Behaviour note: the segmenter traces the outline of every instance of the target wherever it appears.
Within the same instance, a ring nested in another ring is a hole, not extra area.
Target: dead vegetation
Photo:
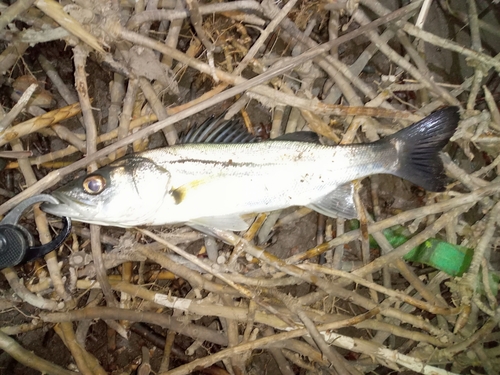
[[[60,249],[31,264],[4,269],[0,299],[0,374],[28,374],[31,368],[47,374],[178,374],[349,374],[403,372],[429,374],[471,373],[492,375],[500,373],[498,286],[498,254],[500,115],[497,104],[500,93],[499,15],[496,1],[414,1],[400,8],[391,1],[375,0],[200,2],[196,0],[100,1],[21,0],[0,4],[1,71],[0,156],[7,158],[0,182],[2,216],[26,198],[50,190],[85,169],[90,172],[129,152],[176,143],[180,131],[214,113],[240,117],[249,131],[265,138],[305,129],[313,130],[332,143],[372,142],[447,105],[460,105],[462,120],[443,161],[451,181],[445,193],[425,193],[398,179],[375,175],[359,187],[360,223],[322,217],[303,208],[260,216],[246,233],[217,232],[220,242],[187,228],[143,228],[129,231],[76,224],[71,236]],[[454,260],[463,255],[467,269],[447,269],[436,259],[406,261],[402,258],[421,243],[427,243],[427,256],[440,254],[437,245],[444,246]],[[46,244],[61,224],[37,208],[22,222]]]

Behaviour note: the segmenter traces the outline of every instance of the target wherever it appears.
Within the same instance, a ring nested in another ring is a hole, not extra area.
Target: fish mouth
[[[88,211],[88,207],[92,207],[86,204],[60,193],[56,191],[52,193],[52,196],[60,202],[56,204],[44,202],[40,207],[45,212],[53,215],[62,217],[62,216],[71,218],[72,219],[76,219],[81,218],[84,211]]]
[[[94,205],[85,203],[57,191],[52,193],[52,196],[56,198],[60,202],[59,204],[45,203],[41,204],[41,209],[45,212],[52,215],[62,217],[67,217],[75,221],[92,224],[107,226],[112,225],[120,227],[127,228],[134,226],[134,222],[130,224],[126,223],[116,223],[96,218],[98,214],[98,207]]]

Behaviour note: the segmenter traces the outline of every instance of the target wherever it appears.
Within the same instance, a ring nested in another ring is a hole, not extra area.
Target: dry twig
[[[468,0],[466,9],[456,10],[443,2],[444,11],[428,0],[389,10],[387,0],[338,1],[328,4],[314,0],[277,2],[247,0],[206,4],[199,1],[155,0],[137,3],[84,1],[65,6],[53,0],[19,1],[8,7],[0,4],[0,33],[7,46],[0,55],[0,82],[9,86],[20,75],[33,75],[41,86],[48,81],[58,92],[53,95],[65,106],[26,120],[25,114],[38,110],[27,105],[35,87],[29,88],[7,114],[0,110],[0,147],[0,158],[15,158],[2,173],[0,214],[5,214],[25,198],[54,187],[82,168],[90,172],[132,150],[175,144],[188,122],[200,122],[209,108],[216,116],[228,108],[227,118],[241,111],[248,131],[272,139],[284,133],[310,129],[336,143],[375,141],[449,103],[467,108],[442,162],[452,182],[445,193],[431,194],[412,190],[397,179],[376,176],[355,195],[361,215],[360,229],[353,228],[354,221],[321,217],[309,219],[310,209],[260,214],[244,235],[213,229],[220,242],[192,231],[115,230],[77,224],[71,237],[61,249],[46,256],[47,273],[39,260],[31,267],[1,270],[6,280],[4,320],[21,319],[20,311],[33,313],[27,322],[1,328],[0,347],[23,365],[52,374],[74,374],[35,355],[7,336],[54,327],[82,374],[124,372],[182,374],[218,366],[218,372],[243,375],[252,367],[263,373],[262,356],[269,372],[335,372],[341,374],[377,373],[380,365],[398,372],[403,368],[424,374],[461,374],[481,365],[487,375],[499,373],[500,355],[490,343],[498,341],[498,248],[500,114],[498,108],[500,57],[492,52],[499,42],[490,37],[499,34],[486,16],[490,10],[481,2]],[[474,248],[467,272],[459,277],[431,271],[403,259],[409,252],[433,237],[452,249]],[[152,350],[143,340],[133,353],[137,331],[129,322],[156,325],[157,332],[142,336],[163,350]],[[450,14],[469,25],[445,35],[434,26]],[[29,45],[57,38],[73,47],[64,53],[48,42],[42,55],[33,56]],[[35,207],[34,216],[41,243],[49,242],[51,237],[45,215]],[[116,332],[130,340],[131,352],[123,363],[119,363]],[[91,326],[103,319],[112,329],[101,336]],[[68,71],[74,71],[77,99],[69,88]],[[402,227],[406,243],[393,242]],[[22,220],[31,229],[32,215]],[[455,62],[437,68],[442,60]],[[38,140],[50,139],[48,147]],[[79,323],[75,334],[72,321]]]

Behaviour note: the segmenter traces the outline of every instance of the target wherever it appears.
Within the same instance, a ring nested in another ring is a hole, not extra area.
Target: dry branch
[[[0,56],[0,83],[13,88],[12,102],[0,107],[0,158],[11,158],[0,182],[0,214],[5,214],[21,201],[70,179],[79,169],[91,172],[131,151],[176,144],[184,129],[206,117],[206,111],[229,118],[240,112],[247,130],[266,139],[301,130],[318,132],[326,144],[374,141],[416,121],[444,105],[462,106],[460,125],[442,159],[451,182],[444,193],[425,193],[397,180],[376,175],[355,194],[361,222],[312,216],[309,208],[259,214],[247,232],[239,234],[213,229],[217,239],[190,230],[163,228],[122,230],[77,224],[63,247],[30,265],[1,270],[6,282],[4,320],[18,319],[0,330],[0,348],[24,365],[52,374],[74,374],[28,351],[6,335],[54,329],[62,339],[61,348],[72,355],[79,371],[85,374],[128,373],[186,374],[202,370],[245,375],[252,365],[257,372],[335,372],[343,375],[409,370],[424,374],[459,374],[480,366],[489,375],[500,372],[500,353],[492,343],[498,341],[498,249],[500,112],[498,108],[500,59],[494,24],[487,20],[492,8],[474,0],[468,0],[463,8],[455,9],[448,2],[416,1],[398,9],[390,9],[388,0],[320,2],[313,0],[277,2],[271,0],[219,2],[167,0],[59,3],[53,0],[35,0],[0,6],[0,35],[6,46]],[[408,253],[430,239],[474,250],[467,273],[459,276],[429,270],[418,263],[404,260]],[[45,83],[61,107],[46,113],[28,102],[36,87],[18,93],[13,83],[20,75],[33,76],[41,87]],[[21,221],[32,231],[34,219],[41,243],[50,242],[51,234],[45,215],[37,207]],[[143,341],[129,353],[125,363],[118,363],[119,332],[133,349],[139,331]],[[61,43],[44,43],[43,55],[28,45],[56,39]],[[100,335],[90,327],[105,320],[108,330]],[[70,87],[68,71],[74,72],[76,97]],[[433,25],[446,20],[449,34]],[[406,243],[392,241],[400,229]],[[456,29],[452,16],[468,26]],[[454,63],[437,67],[439,58]],[[56,49],[66,43],[72,47],[64,51]]]

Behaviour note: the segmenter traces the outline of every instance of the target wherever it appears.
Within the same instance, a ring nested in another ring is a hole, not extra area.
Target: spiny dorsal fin
[[[223,120],[224,113],[217,117],[211,116],[200,125],[191,127],[188,131],[179,136],[179,143],[185,144],[190,143],[251,143],[259,141],[259,139],[253,135],[248,133],[238,120]]]

